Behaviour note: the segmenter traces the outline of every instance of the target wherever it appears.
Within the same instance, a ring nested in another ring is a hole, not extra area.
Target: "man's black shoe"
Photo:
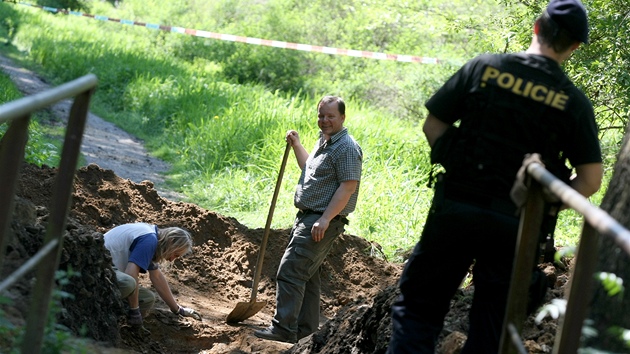
[[[296,334],[288,334],[284,335],[275,331],[273,326],[260,330],[254,331],[254,336],[265,339],[289,343],[296,343]]]

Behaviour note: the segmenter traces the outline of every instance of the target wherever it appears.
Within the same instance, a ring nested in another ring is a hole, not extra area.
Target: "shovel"
[[[249,318],[261,310],[266,305],[266,301],[256,301],[256,297],[258,289],[258,284],[260,279],[263,261],[272,220],[276,202],[290,149],[290,144],[287,142],[279,173],[265,226],[263,238],[258,256],[252,288],[251,298],[249,302],[239,302],[229,315],[227,316],[226,323],[237,323]]]

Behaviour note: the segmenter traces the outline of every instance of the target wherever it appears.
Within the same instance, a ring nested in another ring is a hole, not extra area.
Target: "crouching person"
[[[118,285],[123,299],[127,299],[129,306],[127,322],[133,327],[143,328],[143,318],[149,314],[155,302],[155,296],[151,290],[139,286],[138,280],[140,273],[149,273],[149,277],[158,294],[174,314],[201,319],[200,315],[193,309],[181,307],[173,296],[166,278],[160,270],[158,264],[163,261],[172,261],[179,257],[191,252],[193,243],[190,233],[178,227],[171,227],[160,229],[155,225],[143,223],[131,223],[118,226],[104,234],[104,244],[111,254]]]

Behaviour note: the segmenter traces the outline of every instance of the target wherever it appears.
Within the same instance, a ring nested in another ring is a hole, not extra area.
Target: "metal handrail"
[[[40,353],[52,291],[55,284],[54,275],[58,267],[63,245],[63,234],[72,197],[72,187],[78,161],[83,134],[88,115],[90,99],[97,85],[96,75],[90,74],[49,90],[4,104],[0,106],[0,123],[12,122],[0,143],[0,163],[3,168],[0,174],[0,195],[5,202],[0,207],[0,266],[1,268],[7,242],[10,235],[8,231],[12,216],[16,181],[24,155],[29,120],[32,113],[65,99],[74,97],[68,120],[60,162],[50,203],[47,230],[43,246],[38,253],[2,282],[0,289],[4,289],[17,280],[31,269],[36,267],[36,282],[34,286],[21,349],[21,353]]]
[[[553,194],[560,198],[563,203],[583,215],[588,223],[594,227],[596,231],[613,239],[618,246],[623,249],[626,253],[630,254],[630,231],[618,222],[606,212],[600,208],[592,204],[583,196],[574,189],[564,183],[544,168],[541,164],[535,163],[531,163],[527,168],[528,173],[545,187],[549,189]]]
[[[95,87],[98,81],[96,75],[90,74],[58,86],[52,89],[28,96],[0,105],[0,124],[6,122],[29,115],[33,112],[38,111],[62,100],[76,96]]]
[[[585,220],[576,257],[575,266],[570,282],[570,289],[566,292],[567,306],[564,318],[561,322],[554,348],[554,353],[576,353],[579,348],[579,341],[582,325],[586,316],[589,299],[584,293],[591,294],[592,275],[595,271],[597,252],[593,252],[597,247],[600,234],[612,238],[617,245],[630,255],[630,231],[603,210],[589,202],[586,198],[545,169],[543,165],[534,162],[526,165],[529,185],[527,199],[520,221],[517,249],[505,318],[505,324],[501,340],[500,353],[517,353],[520,343],[515,341],[514,332],[520,332],[525,319],[526,297],[528,292],[530,272],[533,266],[535,250],[538,245],[538,231],[543,217],[542,212],[543,199],[542,188],[546,188],[566,206],[575,210],[583,216]],[[570,296],[578,293],[582,296]]]

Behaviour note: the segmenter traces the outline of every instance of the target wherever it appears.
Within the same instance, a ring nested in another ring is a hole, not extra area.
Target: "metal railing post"
[[[74,177],[80,151],[82,137],[87,118],[90,98],[94,89],[80,94],[76,97],[71,110],[65,137],[60,164],[52,196],[45,244],[54,240],[58,240],[57,246],[44,257],[37,270],[36,275],[37,280],[33,290],[30,309],[27,319],[26,330],[22,347],[22,353],[40,353],[51,296],[55,283],[55,275],[63,246],[63,233],[65,228],[67,215],[71,204]]]
[[[518,353],[517,347],[512,342],[511,336],[507,328],[512,324],[519,333],[525,320],[528,296],[528,292],[535,263],[536,248],[539,244],[539,237],[543,214],[544,204],[541,185],[534,178],[529,178],[529,185],[526,204],[521,214],[513,269],[506,309],[504,325],[502,331],[499,353],[506,354]]]
[[[25,115],[11,122],[0,143],[0,167],[4,173],[0,173],[0,270],[2,269],[7,245],[11,236],[10,229],[14,205],[14,198],[17,180],[25,151],[25,147],[28,139],[28,127],[30,120],[30,115]]]

